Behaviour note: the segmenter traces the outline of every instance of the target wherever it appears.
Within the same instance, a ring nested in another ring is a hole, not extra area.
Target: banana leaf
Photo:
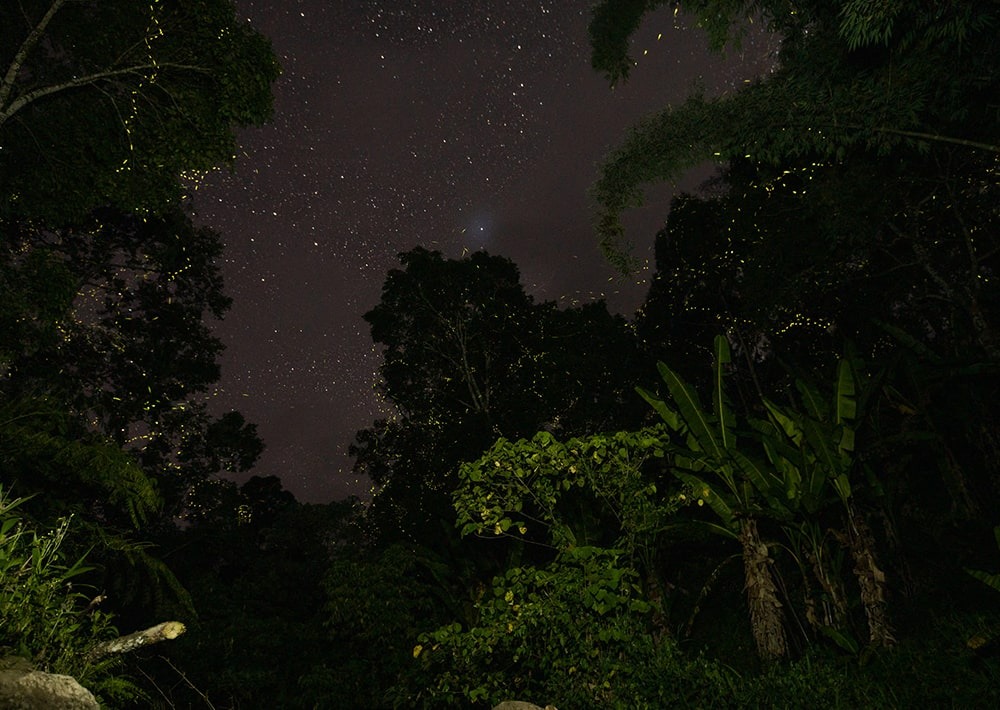
[[[824,401],[818,390],[807,381],[801,378],[797,378],[795,384],[808,415],[820,421],[827,421],[829,417],[829,408],[827,402]]]
[[[763,402],[769,413],[774,421],[791,441],[797,446],[801,446],[804,435],[803,429],[798,417],[785,413],[780,407],[764,397]]]
[[[673,430],[680,433],[684,431],[685,427],[684,423],[676,412],[668,407],[664,401],[656,397],[651,393],[640,387],[636,387],[635,390],[659,415],[664,422]]]
[[[700,449],[719,461],[724,459],[724,450],[717,435],[713,430],[712,423],[701,404],[696,392],[677,374],[660,361],[658,368],[662,377],[666,383],[681,416],[689,431],[698,443]]]
[[[767,468],[759,466],[757,462],[748,457],[738,450],[733,450],[732,457],[742,474],[767,501],[770,507],[780,510],[785,508],[776,494],[785,490],[785,482],[782,477],[777,476]]]
[[[856,393],[856,383],[850,362],[845,358],[840,360],[838,367],[836,395],[836,405],[834,422],[841,425],[854,420],[857,414]]]
[[[724,386],[724,369],[731,361],[731,355],[728,342],[724,336],[716,335],[714,342],[715,359],[713,400],[714,411],[718,424],[722,448],[728,451],[734,450],[736,445],[735,435],[733,431],[735,424],[735,418],[728,404]]]
[[[735,521],[731,507],[726,502],[723,496],[710,484],[700,477],[679,469],[673,469],[674,475],[689,487],[690,491],[697,493],[699,498],[703,499],[722,521],[728,526],[735,526]],[[708,491],[708,495],[703,495],[704,491]]]

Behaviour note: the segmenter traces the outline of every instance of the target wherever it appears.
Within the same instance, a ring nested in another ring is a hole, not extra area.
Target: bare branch
[[[214,710],[214,706],[210,701],[208,695],[197,688],[187,677],[184,673],[173,664],[170,660],[162,656],[160,658],[172,669],[176,672],[187,685],[203,699],[208,707]]]
[[[896,129],[889,127],[874,127],[874,131],[887,134],[913,138],[933,142],[940,142],[963,146],[1000,154],[1000,145],[997,145],[950,136],[910,130]]]
[[[142,647],[155,643],[176,638],[185,632],[186,628],[184,624],[176,621],[168,621],[156,625],[150,628],[95,645],[88,653],[88,659],[95,660],[113,654],[130,652]]]
[[[10,65],[0,86],[0,108],[5,105],[13,89],[14,83],[27,56],[36,45],[54,16],[67,0],[54,0],[49,8],[38,23],[21,44]],[[0,125],[4,121],[0,120]]]
[[[147,72],[158,71],[166,68],[208,73],[205,69],[197,66],[171,63],[148,63],[94,73],[83,77],[79,77],[57,84],[40,88],[20,96],[0,111],[0,128],[11,117],[26,106],[46,96],[84,86],[92,85],[105,80],[130,74],[137,74],[145,78]]]

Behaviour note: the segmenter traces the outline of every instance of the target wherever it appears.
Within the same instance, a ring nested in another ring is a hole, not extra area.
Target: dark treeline
[[[656,269],[645,302],[631,320],[610,314],[602,302],[562,309],[527,295],[511,260],[481,252],[456,261],[419,247],[402,254],[366,320],[384,354],[380,384],[395,413],[357,432],[354,468],[374,484],[373,500],[301,505],[269,474],[237,486],[226,475],[251,470],[264,445],[238,411],[215,416],[207,405],[221,347],[204,323],[229,307],[218,268],[220,235],[190,224],[180,177],[230,160],[234,129],[267,120],[276,65],[266,40],[235,20],[228,0],[146,5],[105,0],[34,0],[0,10],[0,565],[0,651],[82,680],[108,707],[485,707],[510,698],[563,707],[991,707],[1000,705],[1000,289],[1000,42],[1000,7],[985,2],[685,2],[716,48],[732,47],[751,17],[782,38],[772,73],[722,98],[697,95],[636,125],[601,165],[594,189],[597,235],[611,263],[632,268],[620,219],[649,186],[710,160],[720,169],[697,193],[676,197],[656,239]],[[613,82],[628,80],[630,37],[660,0],[604,0],[592,10],[593,64]],[[95,657],[95,643],[169,618],[188,627],[180,638],[121,656]],[[165,40],[143,42],[154,20]]]

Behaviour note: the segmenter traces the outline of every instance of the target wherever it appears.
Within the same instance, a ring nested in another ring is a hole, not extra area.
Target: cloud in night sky
[[[217,401],[220,409],[237,408],[255,423],[268,448],[253,474],[278,476],[300,500],[319,502],[367,492],[368,482],[354,478],[346,450],[355,432],[390,412],[374,390],[380,360],[361,315],[377,304],[386,272],[397,265],[397,254],[420,244],[453,257],[481,248],[514,259],[535,299],[573,303],[604,296],[612,308],[630,316],[644,294],[646,273],[621,283],[597,250],[586,191],[596,176],[595,165],[640,116],[683,100],[697,80],[710,92],[726,91],[761,72],[768,48],[748,40],[743,57],[709,55],[703,34],[680,27],[669,9],[652,16],[635,38],[638,65],[630,82],[613,90],[590,68],[587,40],[588,5],[577,0],[542,2],[471,0],[451,3],[237,0],[238,11],[271,39],[285,71],[275,87],[275,118],[270,125],[241,133],[242,150],[235,171],[209,174],[194,195],[198,221],[221,231],[227,246],[223,273],[234,307],[215,330],[227,346]],[[637,244],[636,255],[649,260],[654,235],[664,221],[672,190],[664,187],[630,218],[629,233],[648,235],[648,243]]]

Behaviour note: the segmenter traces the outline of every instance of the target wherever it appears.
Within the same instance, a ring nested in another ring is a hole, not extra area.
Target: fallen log
[[[173,640],[185,632],[186,628],[183,623],[175,621],[167,621],[141,631],[136,632],[107,641],[99,643],[90,649],[87,655],[89,661],[93,661],[109,655],[120,653],[127,653],[142,647],[166,640]]]

